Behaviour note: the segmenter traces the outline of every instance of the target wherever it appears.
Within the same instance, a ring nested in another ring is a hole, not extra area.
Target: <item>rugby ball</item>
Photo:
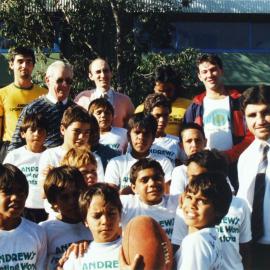
[[[126,261],[129,265],[132,263],[135,256],[137,253],[143,257],[142,263],[138,269],[151,270],[169,270],[172,268],[173,260],[173,255],[172,246],[168,237],[158,222],[157,222],[152,218],[148,216],[137,216],[131,220],[127,225],[124,231],[122,244],[123,248],[123,253]]]

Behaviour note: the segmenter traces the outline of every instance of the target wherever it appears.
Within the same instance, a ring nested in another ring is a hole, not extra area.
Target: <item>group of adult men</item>
[[[175,135],[178,131],[181,123],[195,122],[204,127],[208,147],[217,149],[223,152],[230,165],[230,175],[235,191],[239,189],[237,174],[239,175],[240,188],[241,194],[248,193],[248,199],[251,209],[253,200],[256,196],[256,190],[255,186],[257,169],[251,160],[259,160],[260,152],[256,150],[249,150],[256,141],[263,141],[269,144],[270,132],[270,100],[268,96],[257,103],[265,103],[263,109],[257,104],[247,104],[245,108],[241,111],[241,94],[235,89],[228,90],[224,85],[223,80],[224,71],[222,63],[219,57],[207,54],[199,57],[197,63],[197,72],[199,80],[204,84],[205,90],[202,94],[195,96],[192,102],[175,95],[176,87],[173,81],[168,80],[159,74],[168,72],[168,68],[160,71],[155,83],[154,91],[166,95],[170,100],[173,108],[170,120],[173,127],[170,132]],[[62,61],[57,61],[51,64],[46,71],[45,82],[48,89],[42,88],[32,82],[31,76],[35,63],[35,56],[30,48],[18,47],[11,51],[9,66],[14,72],[14,82],[0,90],[0,129],[1,149],[0,158],[4,158],[7,148],[11,150],[23,144],[20,134],[20,125],[25,115],[29,113],[42,113],[50,124],[47,132],[46,147],[54,147],[62,143],[59,129],[61,118],[65,109],[72,104],[76,103],[87,109],[91,101],[97,98],[103,97],[109,100],[115,109],[113,126],[124,127],[130,117],[134,112],[134,107],[129,97],[116,91],[111,87],[112,71],[106,60],[99,58],[92,61],[89,66],[89,79],[94,82],[96,89],[83,91],[72,102],[69,97],[73,79],[73,71],[71,65]],[[267,219],[266,208],[270,201],[270,169],[265,171],[263,196],[264,204],[264,213],[263,234],[255,242],[264,250],[257,255],[270,254],[270,224]],[[263,92],[260,88],[253,90],[269,96],[270,89],[263,87]],[[237,162],[240,155],[252,142],[252,144],[243,155],[237,171]],[[245,169],[246,164],[252,168],[252,173],[246,174],[250,171]],[[141,111],[143,107],[139,106],[135,112]],[[249,188],[246,192],[246,182]]]

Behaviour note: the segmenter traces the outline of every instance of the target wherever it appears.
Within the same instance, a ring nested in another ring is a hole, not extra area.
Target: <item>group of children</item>
[[[65,112],[62,119],[60,129],[63,139],[63,145],[45,150],[43,143],[46,137],[46,123],[41,115],[27,115],[21,127],[21,136],[25,141],[26,145],[9,153],[0,169],[0,269],[116,269],[123,268],[136,269],[136,261],[133,266],[119,265],[119,254],[123,232],[128,222],[134,217],[140,215],[147,215],[158,221],[167,234],[175,249],[175,269],[250,269],[249,243],[251,239],[249,209],[244,201],[233,196],[233,190],[228,179],[225,158],[216,151],[205,150],[206,140],[202,127],[194,123],[183,125],[179,138],[165,134],[169,114],[171,110],[169,102],[160,94],[150,94],[144,104],[145,112],[137,114],[130,118],[127,129],[111,127],[114,111],[110,103],[104,97],[92,101],[88,111],[77,105],[69,107]],[[90,242],[83,255],[77,258],[72,251],[66,262],[59,264],[59,260],[71,244],[83,240]],[[112,159],[106,156],[106,149],[114,150]],[[105,151],[98,151],[100,143],[105,147]]]

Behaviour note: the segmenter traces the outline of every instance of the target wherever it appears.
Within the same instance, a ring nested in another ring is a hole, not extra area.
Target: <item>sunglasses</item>
[[[73,82],[74,81],[70,78],[62,79],[64,78],[58,78],[56,81],[57,84],[63,84],[64,81],[67,85],[71,85]]]

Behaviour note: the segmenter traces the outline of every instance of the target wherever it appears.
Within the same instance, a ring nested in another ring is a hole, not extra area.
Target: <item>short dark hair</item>
[[[97,98],[99,99],[95,99],[89,104],[88,111],[91,114],[95,113],[94,112],[94,110],[98,109],[96,108],[101,108],[106,109],[110,111],[113,116],[114,114],[114,109],[112,105],[107,99],[103,98]]]
[[[87,123],[91,122],[89,120],[89,115],[87,111],[82,107],[78,105],[72,105],[65,110],[61,121],[61,125],[62,125],[66,128],[70,126],[71,124],[75,122]]]
[[[152,135],[153,139],[155,138],[157,129],[157,122],[155,118],[150,114],[144,115],[144,113],[137,113],[130,118],[128,122],[128,136],[133,128],[138,128],[144,130],[145,130],[146,133],[150,133]]]
[[[138,174],[141,170],[148,169],[150,168],[155,170],[157,172],[164,177],[164,175],[165,175],[163,170],[162,167],[159,162],[150,158],[141,158],[143,159],[139,159],[136,163],[135,162],[132,166],[130,170],[130,182],[133,184],[135,184]]]
[[[32,113],[30,114],[26,114],[23,120],[23,122],[21,126],[20,127],[20,132],[26,132],[28,128],[31,128],[32,130],[43,129],[47,131],[48,127],[48,123],[45,117],[40,113],[34,114],[36,113]]]
[[[177,80],[176,73],[170,65],[164,65],[162,66],[158,66],[155,71],[154,75],[154,79],[156,83],[158,80],[159,82],[166,83],[173,83],[176,87],[177,83]]]
[[[90,206],[92,200],[94,196],[101,196],[104,200],[107,205],[115,206],[118,210],[121,216],[122,210],[122,205],[117,188],[107,183],[95,183],[87,188],[80,196],[79,199],[79,206],[82,219],[84,222],[86,219],[88,210]]]
[[[69,166],[63,165],[64,166],[56,167],[54,168],[49,171],[45,179],[44,186],[44,190],[46,197],[51,204],[55,203],[59,194],[65,190],[69,190],[70,186],[75,186],[78,191],[78,192],[82,192],[87,186],[84,180],[83,176],[77,168]]]
[[[214,65],[217,65],[222,71],[223,69],[223,64],[221,59],[218,55],[214,54],[200,54],[197,59],[196,62],[196,66],[198,74],[199,72],[199,65],[205,62],[208,62]]]
[[[179,134],[179,137],[182,138],[184,130],[185,131],[191,129],[195,129],[199,131],[202,135],[205,139],[206,138],[205,135],[203,127],[198,124],[193,122],[188,122],[190,123],[186,123],[181,126]]]
[[[147,96],[144,102],[144,113],[146,114],[150,114],[156,106],[157,107],[163,107],[168,108],[169,113],[171,113],[171,104],[167,97],[165,95],[156,93],[152,93]]]
[[[232,192],[224,174],[216,172],[208,172],[206,173],[200,174],[194,177],[185,188],[185,192],[196,194],[199,192],[208,199],[212,202],[215,209],[216,215],[215,225],[217,225],[221,222],[222,218],[226,215],[229,209],[232,199]]]
[[[244,112],[248,104],[265,104],[270,105],[270,86],[268,85],[259,85],[247,89],[243,92],[240,98],[241,110]]]
[[[29,190],[29,186],[26,177],[20,169],[15,166],[11,164],[5,163],[7,164],[0,164],[0,191],[6,192],[7,193],[12,192],[14,185],[16,184],[21,187],[21,192],[23,192],[27,197]]]
[[[15,47],[10,49],[8,53],[8,58],[10,62],[14,62],[15,56],[18,55],[23,55],[25,57],[31,57],[32,59],[33,64],[37,63],[36,62],[34,51],[31,48],[20,46],[19,47]]]
[[[206,169],[210,172],[218,172],[223,173],[226,177],[228,174],[228,163],[225,157],[222,153],[215,149],[210,150],[204,149],[206,150],[203,150],[193,154],[187,159],[186,164],[187,166],[191,163],[193,162]]]

